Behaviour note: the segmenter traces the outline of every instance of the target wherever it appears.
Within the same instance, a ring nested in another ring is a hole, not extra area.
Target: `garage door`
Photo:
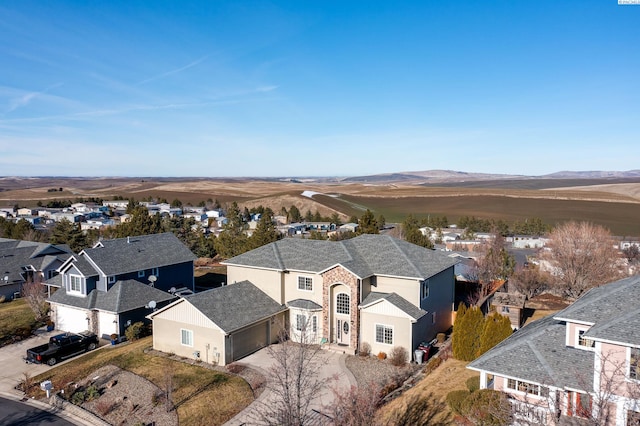
[[[86,319],[88,313],[84,310],[61,306],[56,307],[56,321],[55,328],[58,330],[70,332],[75,332],[75,333],[87,330],[88,323]]]
[[[269,321],[264,322],[232,334],[232,356],[234,361],[239,359],[267,346],[268,342],[268,325]]]

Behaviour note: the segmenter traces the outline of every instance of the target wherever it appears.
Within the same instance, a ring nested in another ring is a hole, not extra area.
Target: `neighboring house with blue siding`
[[[10,300],[22,291],[22,285],[28,281],[35,282],[42,282],[53,277],[57,274],[57,270],[73,253],[67,245],[57,245],[37,242],[0,238],[0,297]]]
[[[93,248],[86,249],[66,261],[59,269],[60,275],[53,281],[61,288],[49,298],[52,310],[51,315],[57,329],[76,332],[86,330],[90,330],[102,336],[113,333],[122,334],[128,321],[142,320],[152,311],[142,309],[152,301],[157,303],[173,301],[173,295],[168,291],[185,288],[194,291],[193,261],[197,258],[172,232],[99,241]],[[132,311],[141,311],[136,316]]]

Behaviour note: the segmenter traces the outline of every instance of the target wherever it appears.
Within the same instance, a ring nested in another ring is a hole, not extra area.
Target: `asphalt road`
[[[43,425],[50,426],[73,426],[75,425],[51,413],[32,406],[0,397],[0,425],[5,426]]]

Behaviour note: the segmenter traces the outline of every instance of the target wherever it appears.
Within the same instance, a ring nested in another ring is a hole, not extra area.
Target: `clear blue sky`
[[[434,169],[538,175],[561,170],[627,170],[640,168],[640,6],[619,6],[616,0],[392,1],[191,2],[181,1],[43,1],[9,0],[0,2],[0,175],[133,176],[340,176]]]

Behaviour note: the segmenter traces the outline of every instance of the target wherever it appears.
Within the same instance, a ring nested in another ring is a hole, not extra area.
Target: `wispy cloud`
[[[143,80],[137,83],[137,85],[142,85],[154,81],[158,80],[177,74],[194,67],[198,65],[208,58],[209,55],[206,55],[186,65],[176,69],[171,70],[166,72]]]
[[[270,92],[275,90],[278,89],[279,86],[275,85],[268,85],[270,86],[265,86],[259,87],[255,90],[258,92]]]
[[[62,86],[62,83],[59,83],[48,87],[42,91],[36,92],[32,92],[24,93],[21,95],[10,100],[8,110],[7,108],[6,113],[12,112],[19,108],[27,106],[31,101],[46,94],[51,90],[58,87]]]

